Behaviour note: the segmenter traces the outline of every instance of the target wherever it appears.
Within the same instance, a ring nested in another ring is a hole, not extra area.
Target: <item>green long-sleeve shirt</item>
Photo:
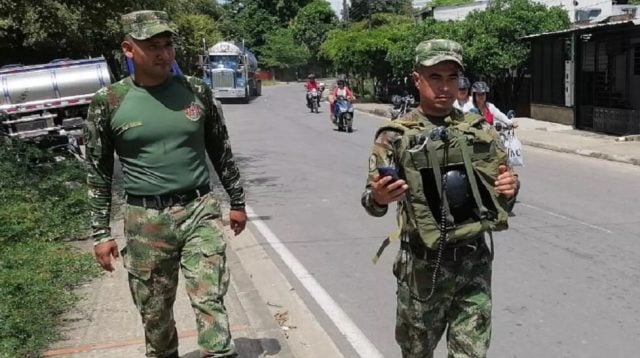
[[[139,87],[129,77],[100,90],[94,95],[84,126],[88,167],[89,196],[92,220],[93,237],[98,243],[110,239],[109,221],[111,208],[111,189],[115,152],[122,164],[125,192],[134,195],[158,195],[195,189],[209,182],[209,173],[206,161],[208,155],[230,199],[232,208],[243,208],[245,204],[244,192],[240,182],[240,174],[233,157],[220,103],[214,100],[210,89],[195,77],[171,76],[164,84],[152,87]]]

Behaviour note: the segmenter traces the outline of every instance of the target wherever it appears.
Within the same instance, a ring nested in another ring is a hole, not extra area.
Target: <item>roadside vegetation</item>
[[[79,252],[67,241],[84,238],[88,228],[88,210],[84,171],[80,162],[69,158],[55,157],[54,153],[41,150],[34,146],[22,143],[11,144],[4,142],[0,145],[0,235],[0,357],[36,357],[50,343],[59,338],[60,315],[68,309],[78,298],[71,290],[99,273],[91,255]]]

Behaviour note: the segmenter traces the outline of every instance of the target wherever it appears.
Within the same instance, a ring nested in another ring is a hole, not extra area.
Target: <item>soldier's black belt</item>
[[[187,204],[200,197],[205,195],[211,191],[209,184],[208,184],[189,191],[151,196],[140,196],[127,194],[127,204],[135,206],[140,206],[149,209],[161,210],[173,206],[182,206]]]
[[[455,245],[445,245],[442,255],[442,260],[447,261],[457,261],[464,260],[469,255],[474,253],[484,245],[484,236],[479,237],[466,242]],[[401,241],[401,249],[405,250],[415,257],[422,260],[436,260],[438,256],[438,249],[430,249],[418,242],[413,242]]]

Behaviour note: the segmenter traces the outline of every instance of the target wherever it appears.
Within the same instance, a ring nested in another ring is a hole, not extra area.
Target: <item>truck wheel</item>
[[[245,95],[242,101],[244,104],[248,104],[250,100],[250,95],[248,87],[245,87]]]
[[[256,87],[256,96],[261,96],[262,94],[262,86],[261,81],[258,81]]]

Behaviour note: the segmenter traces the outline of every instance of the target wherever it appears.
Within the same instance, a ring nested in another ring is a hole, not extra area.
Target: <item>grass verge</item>
[[[1,142],[0,147],[0,246],[0,357],[37,357],[43,349],[60,337],[59,330],[60,316],[78,299],[72,288],[100,274],[91,255],[79,252],[63,241],[86,237],[89,221],[88,214],[87,191],[83,164],[70,158],[56,157],[51,153],[28,144]]]
[[[28,241],[19,243],[13,243],[0,248],[0,320],[0,357],[38,357],[40,351],[59,338],[59,316],[71,307],[78,298],[71,289],[79,284],[99,274],[93,258],[89,255],[80,253],[64,243]]]

